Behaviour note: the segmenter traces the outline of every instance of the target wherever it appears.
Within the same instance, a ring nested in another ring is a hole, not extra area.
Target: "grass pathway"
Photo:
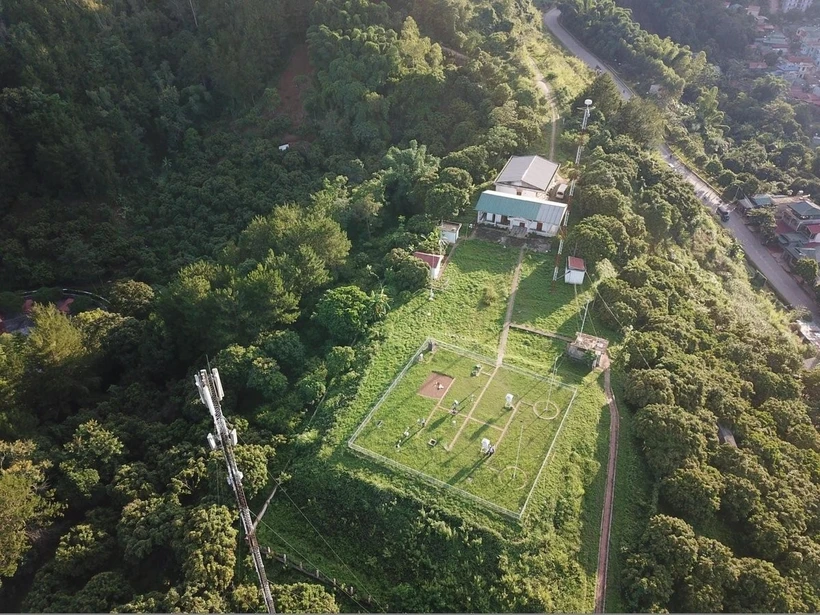
[[[447,450],[452,450],[462,432],[472,417],[473,413],[478,406],[484,394],[492,382],[498,370],[502,364],[506,350],[507,342],[513,311],[516,293],[518,286],[525,248],[523,245],[520,250],[518,260],[514,271],[510,294],[504,324],[500,338],[495,368],[491,374],[487,382],[475,400],[469,412],[458,431],[451,442]]]
[[[501,366],[506,350],[507,342],[513,311],[516,294],[518,287],[525,248],[522,246],[514,272],[509,300],[504,324],[500,338],[496,363],[496,367]]]

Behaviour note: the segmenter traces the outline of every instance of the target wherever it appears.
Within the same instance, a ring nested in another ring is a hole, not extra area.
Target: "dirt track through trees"
[[[605,613],[605,606],[607,586],[608,567],[610,552],[610,537],[613,511],[615,480],[618,452],[619,430],[619,413],[611,387],[609,357],[604,354],[604,382],[605,392],[610,412],[610,441],[605,490],[599,542],[596,587],[595,592],[595,613]]]

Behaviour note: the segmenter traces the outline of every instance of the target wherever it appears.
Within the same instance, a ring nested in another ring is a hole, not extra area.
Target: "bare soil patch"
[[[298,132],[306,117],[303,98],[304,92],[308,87],[303,76],[310,76],[315,72],[309,60],[307,43],[304,43],[294,48],[291,56],[285,69],[277,81],[277,88],[281,101],[279,112],[284,114],[291,120],[293,132]]]
[[[436,399],[442,399],[453,382],[454,378],[438,372],[431,372],[430,375],[418,390],[420,396]]]

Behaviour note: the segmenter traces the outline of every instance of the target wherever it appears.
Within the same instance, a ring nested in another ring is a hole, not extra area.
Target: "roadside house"
[[[737,202],[737,206],[739,209],[741,214],[746,215],[751,211],[755,209],[772,205],[774,200],[767,194],[756,194],[750,197],[745,197]]]
[[[812,260],[816,260],[818,256],[816,249],[817,248],[804,245],[794,244],[784,246],[784,251],[783,256],[786,263],[791,267],[793,267],[797,261],[803,258],[807,258]]]
[[[783,221],[794,230],[799,232],[805,226],[820,223],[820,207],[808,200],[804,199],[793,203],[788,204],[783,213]]]
[[[820,243],[820,223],[816,224],[810,224],[806,225],[802,228],[802,232],[807,239],[807,243]]]

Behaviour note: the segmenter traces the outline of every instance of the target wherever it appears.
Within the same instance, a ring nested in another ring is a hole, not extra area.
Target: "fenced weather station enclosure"
[[[441,488],[451,490],[495,512],[518,521],[524,516],[535,488],[550,460],[554,448],[577,394],[577,388],[563,383],[555,377],[504,364],[497,364],[496,360],[429,338],[417,350],[358,427],[347,445],[359,454]]]

